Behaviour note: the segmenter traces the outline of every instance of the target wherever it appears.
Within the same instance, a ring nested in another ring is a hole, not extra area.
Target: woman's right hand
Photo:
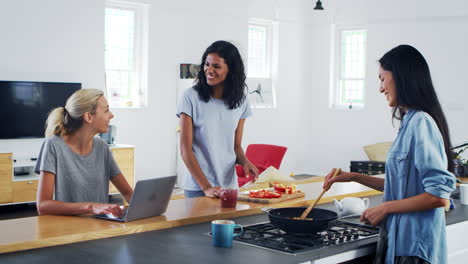
[[[333,183],[338,182],[348,182],[353,181],[353,174],[349,172],[346,172],[342,171],[337,175],[334,178],[333,176],[335,172],[338,169],[334,168],[329,172],[325,178],[323,186],[324,189],[329,189]]]
[[[205,193],[205,196],[210,197],[219,197],[221,190],[222,189],[218,186],[214,186],[216,187],[210,187],[202,191]]]
[[[124,212],[119,205],[115,204],[109,204],[95,203],[91,203],[90,205],[91,213],[96,214],[112,214],[117,217],[121,217],[122,216]]]

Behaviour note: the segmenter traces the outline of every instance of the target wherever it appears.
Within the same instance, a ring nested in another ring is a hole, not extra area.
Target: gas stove
[[[323,231],[312,234],[293,234],[287,233],[275,227],[269,222],[243,226],[244,231],[242,235],[235,238],[235,241],[246,244],[294,255],[314,250],[334,248],[353,243],[359,243],[364,240],[371,239],[375,242],[373,238],[379,235],[379,229],[373,226],[341,221],[337,221],[333,226]]]

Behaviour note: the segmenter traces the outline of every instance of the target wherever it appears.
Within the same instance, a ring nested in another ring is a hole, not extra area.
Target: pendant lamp
[[[316,5],[314,9],[315,10],[324,10],[324,8],[323,8],[321,0],[318,0],[316,3]]]

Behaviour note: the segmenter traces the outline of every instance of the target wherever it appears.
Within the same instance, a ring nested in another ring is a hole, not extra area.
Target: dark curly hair
[[[242,104],[246,97],[245,92],[246,85],[245,81],[246,77],[244,70],[244,64],[237,48],[230,42],[220,40],[215,42],[209,46],[203,54],[200,67],[194,87],[203,102],[208,102],[212,96],[213,92],[213,86],[208,85],[204,69],[206,58],[209,54],[213,53],[224,59],[224,61],[228,67],[228,72],[224,84],[222,98],[225,104],[230,109],[238,108]]]
[[[405,114],[403,108],[407,108],[424,111],[432,117],[437,125],[443,138],[445,150],[448,162],[448,171],[454,172],[454,165],[452,161],[452,156],[450,135],[446,119],[434,88],[428,64],[421,53],[413,47],[408,45],[399,45],[386,53],[379,61],[380,65],[384,70],[392,72],[393,78],[396,86],[398,106],[393,108],[393,119],[401,120]]]

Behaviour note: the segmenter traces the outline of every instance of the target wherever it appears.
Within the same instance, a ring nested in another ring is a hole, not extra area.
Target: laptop
[[[170,177],[157,178],[145,180],[141,180],[137,182],[129,206],[122,217],[117,217],[111,214],[105,214],[93,215],[93,217],[122,222],[126,222],[154,216],[158,216],[164,213],[167,209],[177,176],[168,176]]]

